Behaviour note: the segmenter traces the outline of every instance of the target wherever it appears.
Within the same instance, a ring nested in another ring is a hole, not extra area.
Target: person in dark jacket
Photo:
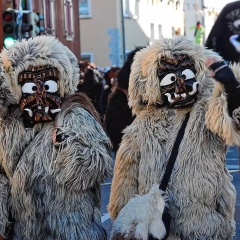
[[[129,125],[131,124],[134,119],[131,110],[128,105],[128,91],[129,79],[131,68],[132,63],[136,52],[140,51],[144,47],[137,47],[129,53],[126,61],[118,73],[117,78],[117,84],[114,91],[110,97],[108,107],[106,112],[105,123],[106,131],[112,143],[113,147],[113,150],[116,154],[123,135],[122,131]]]
[[[79,62],[80,72],[80,79],[78,87],[78,92],[82,92],[86,94],[91,100],[94,106],[98,112],[101,116],[103,119],[103,114],[104,112],[102,104],[103,84],[102,85],[103,78],[100,72],[96,69],[95,65],[86,61],[81,61]]]
[[[219,15],[206,41],[205,47],[212,49],[216,52],[220,54],[225,60],[232,62],[240,62],[240,37],[239,39],[240,31],[240,1],[236,1],[226,5],[222,10]]]
[[[112,66],[109,70],[105,72],[104,76],[105,82],[103,93],[102,99],[102,103],[104,111],[104,113],[106,113],[108,105],[109,95],[111,94],[112,90],[111,78],[112,79],[116,79],[118,73],[120,69],[120,67]]]

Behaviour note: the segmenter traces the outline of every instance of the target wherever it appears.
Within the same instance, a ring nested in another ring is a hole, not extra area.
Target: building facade
[[[79,13],[78,8],[79,4],[78,0],[2,0],[3,2],[2,6],[4,10],[10,8],[17,10],[21,9],[20,8],[20,3],[23,10],[28,10],[39,13],[44,18],[41,22],[41,27],[45,28],[41,34],[51,35],[55,36],[75,54],[78,59],[80,54],[80,38],[79,17]],[[27,14],[23,14],[23,20],[28,22],[28,18]],[[31,31],[30,34],[31,37]]]
[[[152,42],[153,40],[158,39],[162,36],[167,37],[171,37],[184,34],[184,15],[183,8],[180,1],[172,0],[161,0],[157,1],[147,0],[79,0],[79,17],[81,33],[81,58],[94,62],[97,66],[104,67],[114,65],[121,66],[127,53],[135,48],[135,46],[144,46]]]

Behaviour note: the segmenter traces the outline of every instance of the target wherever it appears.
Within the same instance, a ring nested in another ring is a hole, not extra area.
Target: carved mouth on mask
[[[199,84],[199,82],[195,82],[192,87],[192,91],[180,94],[176,94],[175,92],[171,93],[165,93],[164,95],[166,96],[168,103],[169,106],[172,107],[177,108],[181,108],[192,106],[195,101],[196,101],[197,93],[197,88]]]
[[[33,109],[27,108],[27,107],[23,109],[25,113],[29,115],[27,116],[34,120],[34,122],[46,121],[50,121],[53,120],[52,115],[61,111],[61,109],[60,108],[54,109],[50,109],[49,106],[44,107],[40,106],[39,105],[37,109]]]
[[[60,104],[60,99],[59,97],[51,96],[47,97],[44,101],[39,102],[38,100],[40,100],[33,95],[26,98],[24,98],[20,103],[20,107],[22,111],[25,118],[31,121],[36,122],[44,122],[53,120],[55,114],[61,111]]]

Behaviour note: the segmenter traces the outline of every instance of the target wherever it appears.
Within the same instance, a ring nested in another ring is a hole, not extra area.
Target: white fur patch
[[[165,206],[165,202],[162,193],[157,184],[154,184],[148,193],[142,196],[138,195],[128,201],[128,202],[125,206],[120,212],[118,216],[113,225],[113,234],[120,234],[126,238],[126,239],[135,238],[135,239],[148,240],[149,234],[161,240],[166,235],[166,231],[164,223],[162,221],[162,214]]]

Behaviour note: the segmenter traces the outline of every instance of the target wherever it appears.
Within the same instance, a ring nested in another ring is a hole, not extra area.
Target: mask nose
[[[37,82],[37,89],[35,97],[36,95],[36,101],[39,106],[43,106],[47,105],[46,102],[47,104],[46,97],[46,93],[45,89],[44,82],[41,78],[38,78],[36,82]]]
[[[41,95],[45,92],[44,83],[42,80],[43,79],[37,79],[37,89],[36,93],[39,95]]]
[[[177,79],[175,83],[175,93],[178,94],[186,93],[187,89],[186,91],[186,87],[184,79],[181,77],[177,77]]]

